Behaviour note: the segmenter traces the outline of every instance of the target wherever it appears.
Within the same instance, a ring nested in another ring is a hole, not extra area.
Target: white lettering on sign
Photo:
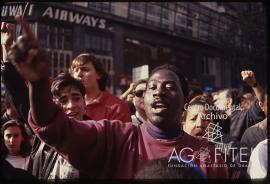
[[[82,24],[87,24],[85,25],[91,26],[91,24],[89,16],[85,16],[84,21],[83,19]]]
[[[67,17],[68,13],[66,10],[62,10],[60,16],[60,20],[67,21]]]
[[[21,5],[16,5],[12,4],[14,5],[8,5],[2,6],[1,11],[1,17],[13,17],[19,14],[22,15],[23,13],[23,12],[25,5],[19,4]],[[34,5],[32,4],[30,4],[26,11],[25,17],[26,16],[31,16],[33,15],[33,11]]]
[[[49,18],[53,18],[53,11],[51,7],[48,7],[42,15],[43,16],[48,16]]]
[[[45,11],[42,13],[42,17],[46,17],[52,19],[63,21],[67,21],[67,22],[79,24],[86,25],[90,27],[96,27],[100,29],[105,29],[106,27],[106,20],[102,18],[98,18],[93,16],[90,16],[78,13],[75,13],[72,11],[65,10],[51,7],[47,7]]]
[[[75,20],[75,23],[79,24],[82,20],[84,17],[82,14],[81,16],[77,13],[76,12],[75,16],[73,12],[70,12],[69,15],[69,22],[73,23]]]
[[[106,25],[106,20],[104,19],[100,19],[99,23],[100,21],[100,23],[98,27],[101,29],[105,29]]]

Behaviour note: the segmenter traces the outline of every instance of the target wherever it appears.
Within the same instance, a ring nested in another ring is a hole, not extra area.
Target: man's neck
[[[140,117],[144,119],[146,122],[147,118],[145,112],[142,110],[138,109],[137,108],[136,113],[138,113]]]
[[[231,106],[227,108],[226,113],[229,117],[233,112],[233,108]]]
[[[100,96],[102,92],[98,87],[97,89],[93,89],[88,91],[86,91],[85,99],[86,103],[87,104],[92,102]]]
[[[149,134],[153,137],[157,139],[168,139],[166,140],[172,139],[176,139],[182,136],[182,131],[180,127],[180,124],[179,126],[175,126],[175,128],[169,128],[165,130],[160,128],[148,121],[147,123],[146,121],[147,130]]]

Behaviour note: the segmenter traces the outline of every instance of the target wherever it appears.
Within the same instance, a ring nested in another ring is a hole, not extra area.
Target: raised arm
[[[15,67],[16,69],[25,80],[29,81],[29,89],[30,109],[34,122],[39,125],[45,125],[53,118],[56,113],[57,109],[56,104],[53,103],[52,96],[50,90],[49,73],[50,75],[50,62],[48,61],[44,51],[40,50],[37,39],[35,37],[26,21],[20,16],[16,16],[16,21],[22,26],[23,30],[23,35],[19,37],[16,41],[11,47],[7,57]]]
[[[263,93],[264,91],[262,87],[257,83],[255,75],[253,71],[251,70],[245,70],[241,72],[241,74],[243,81],[247,83],[250,87],[252,87],[253,90],[259,102],[261,102],[263,97]]]
[[[134,82],[133,84],[132,82],[129,87],[120,97],[121,100],[128,101],[128,95],[132,95],[132,91],[134,90],[135,86]]]
[[[7,54],[10,49],[11,46],[14,41],[15,33],[14,34],[15,26],[15,25],[10,23],[2,22],[1,23],[1,44],[2,52],[1,75],[3,83],[10,98],[10,99],[14,105],[16,110],[20,116],[20,120],[23,120],[23,122],[27,122],[27,118],[29,110],[29,103],[28,90],[24,80],[16,70],[9,60],[7,60]]]

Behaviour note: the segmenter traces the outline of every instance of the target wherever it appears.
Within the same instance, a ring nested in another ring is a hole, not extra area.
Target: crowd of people
[[[257,83],[254,71],[246,70],[241,72],[242,80],[251,87],[254,93],[242,94],[239,89],[224,89],[211,94],[203,91],[189,88],[186,78],[177,67],[168,64],[157,67],[151,71],[149,78],[136,81],[118,98],[105,89],[108,76],[104,68],[92,53],[83,53],[75,57],[67,73],[61,73],[54,79],[50,78],[50,62],[25,20],[20,16],[15,16],[16,20],[22,26],[24,33],[15,40],[14,35],[14,25],[9,23],[1,22],[1,35],[2,57],[1,76],[6,89],[8,105],[6,110],[1,118],[1,165],[6,169],[2,174],[4,179],[25,178],[43,180],[50,180],[111,179],[250,179],[265,178],[268,170],[267,149],[267,92]]]

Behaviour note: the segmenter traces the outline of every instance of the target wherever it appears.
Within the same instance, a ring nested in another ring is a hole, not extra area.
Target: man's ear
[[[184,130],[186,127],[186,123],[183,121],[181,121],[180,126],[183,131],[184,131]]]
[[[96,79],[99,80],[102,78],[100,74],[98,73],[96,73]]]
[[[258,104],[260,107],[262,111],[264,111],[263,102],[262,103],[259,99],[258,101]]]

